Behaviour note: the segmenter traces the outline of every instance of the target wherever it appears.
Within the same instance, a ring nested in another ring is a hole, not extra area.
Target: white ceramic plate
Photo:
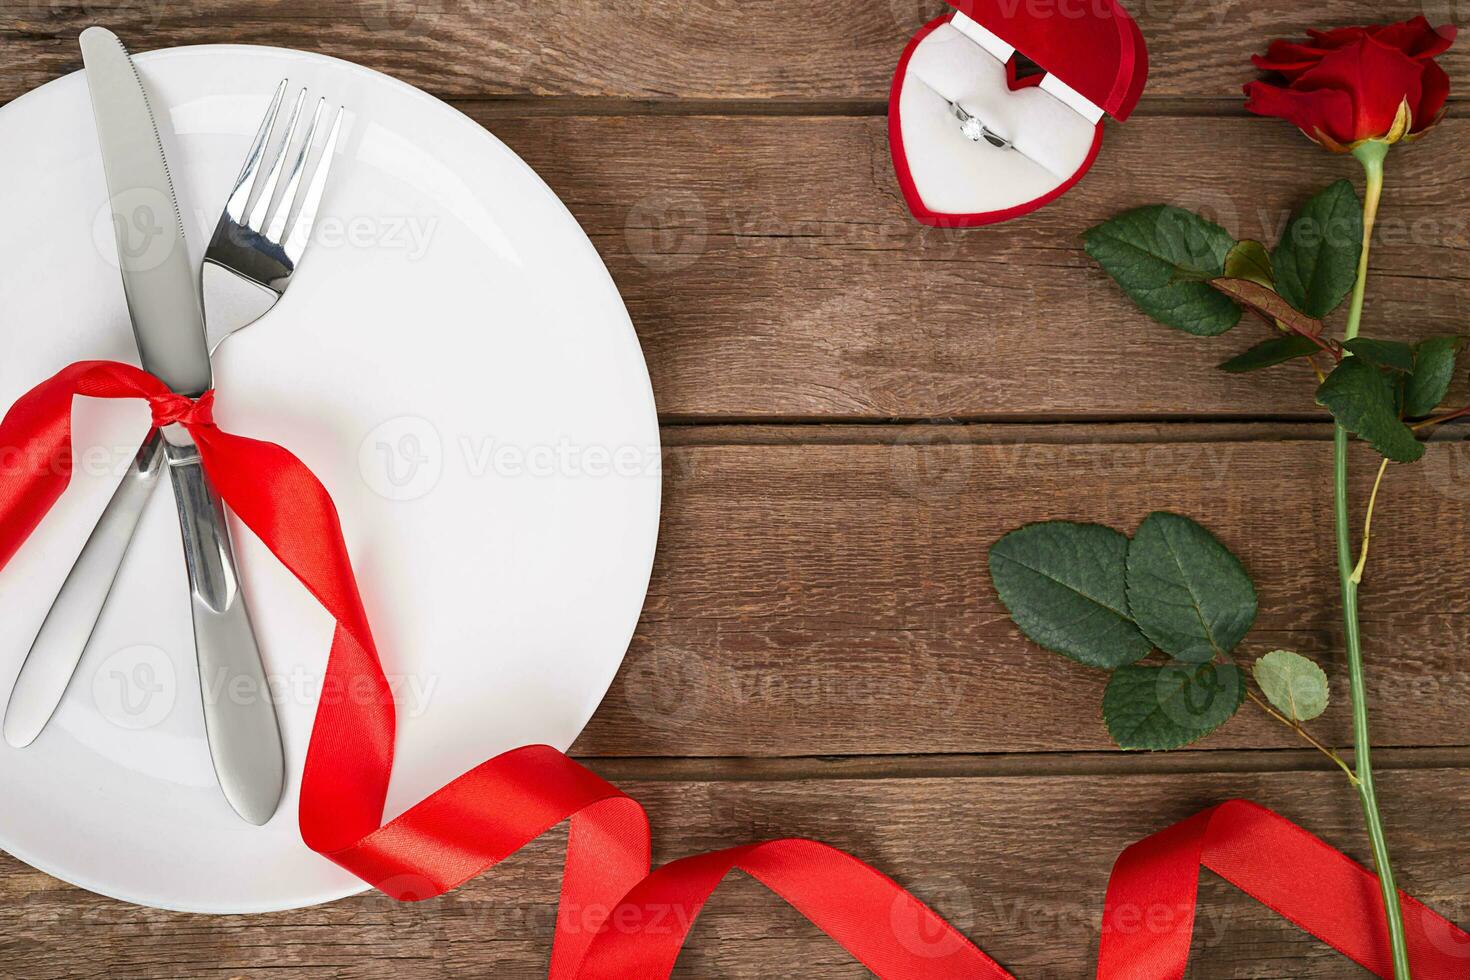
[[[284,77],[350,109],[342,145],[309,251],[283,302],[264,319],[233,338],[216,355],[217,419],[226,429],[282,443],[306,462],[334,495],[383,658],[400,697],[397,759],[386,811],[390,818],[484,758],[528,742],[569,746],[596,708],[619,666],[642,606],[653,556],[660,496],[659,437],[647,371],[625,307],[595,250],[561,202],[517,156],[471,120],[417,89],[343,61],[279,49],[210,45],[143,54],[136,59],[152,98],[197,260],[277,82]],[[332,625],[327,616],[249,532],[234,524],[243,577],[280,710],[291,782],[277,818],[261,829],[236,819],[217,788],[205,742],[178,530],[167,480],[153,499],[92,644],[53,723],[29,750],[0,745],[0,849],[73,884],[137,904],[200,912],[253,912],[307,906],[362,891],[362,883],[303,847],[296,822],[300,774]],[[89,357],[136,361],[112,244],[101,165],[84,78],[77,72],[0,108],[0,209],[10,233],[0,238],[0,402],[4,405],[68,362]],[[7,694],[44,613],[146,426],[146,407],[79,399],[75,413],[78,453],[73,487],[0,577],[0,698]]]

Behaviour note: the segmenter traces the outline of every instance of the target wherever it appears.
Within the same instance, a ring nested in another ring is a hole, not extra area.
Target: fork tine
[[[295,133],[306,93],[304,88],[295,100],[287,129],[279,151],[269,171],[264,180],[247,224],[250,229],[257,232],[261,231],[267,217],[285,161]]]
[[[274,128],[288,83],[288,79],[282,79],[275,92],[268,110],[252,143],[225,208],[226,213],[238,224],[243,224],[245,211],[253,184],[262,160],[264,149]]]
[[[274,242],[280,242],[295,201],[308,157],[313,146],[315,138],[326,104],[325,98],[321,98],[318,102],[311,121],[291,168],[280,202],[271,219],[269,227],[265,233],[265,239]]]
[[[300,207],[297,218],[283,247],[292,266],[299,263],[309,241],[311,232],[334,158],[345,109],[339,106],[329,134],[311,179],[301,196]]]

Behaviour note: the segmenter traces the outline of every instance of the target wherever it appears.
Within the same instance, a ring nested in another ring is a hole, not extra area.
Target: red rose
[[[1456,27],[1433,28],[1422,15],[1401,23],[1310,32],[1305,42],[1278,40],[1271,43],[1265,56],[1252,56],[1257,68],[1281,75],[1285,85],[1256,80],[1245,87],[1248,111],[1289,120],[1315,141],[1342,153],[1367,140],[1390,142],[1420,137],[1441,118],[1449,92],[1449,78],[1434,59],[1450,47],[1456,35]]]

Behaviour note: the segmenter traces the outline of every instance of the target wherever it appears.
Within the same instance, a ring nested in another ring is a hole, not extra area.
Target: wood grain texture
[[[1053,418],[1314,416],[1313,378],[1301,365],[1244,377],[1220,373],[1214,365],[1266,337],[1264,325],[1249,319],[1225,338],[1199,339],[1162,327],[1143,316],[1081,249],[1081,231],[1127,208],[1158,201],[1205,211],[1239,236],[1275,242],[1295,206],[1336,177],[1357,178],[1352,160],[1327,155],[1282,123],[1248,119],[1144,118],[1114,129],[1093,173],[1060,201],[1019,221],[968,231],[925,229],[908,216],[892,173],[882,118],[484,117],[485,124],[536,168],[583,223],[621,287],[646,351],[661,413],[667,418]],[[1470,149],[1470,123],[1454,120],[1420,144],[1392,156],[1364,332],[1402,338],[1470,331],[1470,201],[1462,159]]]
[[[106,23],[140,50],[183,44],[234,42],[296,47],[357,61],[444,96],[586,96],[645,99],[886,100],[893,70],[909,35],[947,6],[939,0],[878,0],[841,4],[792,3],[787,0],[573,0],[550,7],[530,0],[184,0],[8,0],[0,9],[0,41],[6,52],[0,97],[4,101],[80,65],[74,38],[89,23]],[[1305,15],[1298,5],[1248,3],[1243,0],[1136,0],[1128,5],[1149,41],[1152,66],[1148,95],[1239,105],[1241,83],[1255,75],[1248,61],[1272,36],[1299,36],[1305,27],[1396,20],[1427,10],[1437,23],[1464,23],[1470,14],[1457,2],[1326,0]],[[1026,0],[1041,18],[1077,8],[1066,0]],[[1444,63],[1453,76],[1470,64],[1464,47],[1450,51]]]
[[[1112,126],[1095,171],[1063,200],[1021,221],[969,232],[923,229],[908,218],[889,163],[883,105],[900,48],[941,0],[883,0],[833,5],[771,0],[578,0],[553,6],[521,0],[9,0],[0,1],[0,104],[79,66],[75,35],[94,21],[112,27],[139,49],[221,41],[283,45],[349,58],[451,99],[532,163],[584,225],[623,290],[647,354],[667,442],[663,534],[648,604],[622,673],[575,750],[650,807],[658,861],[771,836],[815,836],[867,859],[927,900],[1024,980],[1090,976],[1109,866],[1126,844],[1232,795],[1257,799],[1363,859],[1361,815],[1341,776],[1249,708],[1197,751],[1143,756],[1113,752],[1097,715],[1103,676],[1030,646],[1009,623],[988,582],[985,551],[998,536],[1029,519],[1099,520],[1130,529],[1153,508],[1200,518],[1241,555],[1260,587],[1262,614],[1245,652],[1292,646],[1324,662],[1336,703],[1316,727],[1339,745],[1348,738],[1327,512],[1330,450],[1306,373],[1290,368],[1251,378],[1223,376],[1211,366],[1262,336],[1253,325],[1211,342],[1171,333],[1141,317],[1080,251],[1081,230],[1126,207],[1161,201],[1207,212],[1240,236],[1274,241],[1294,204],[1353,165],[1322,154],[1284,124],[1244,118],[1238,89],[1266,39],[1308,27],[1409,17],[1420,4],[1358,0],[1263,5],[1237,0],[1131,0],[1152,52],[1152,81],[1135,120]],[[274,916],[200,917],[140,909],[83,892],[0,855],[0,978],[531,978],[544,976],[563,841],[560,831],[445,898],[402,906],[378,894]],[[1391,470],[1363,600],[1381,791],[1401,885],[1463,925],[1470,925],[1469,563],[1470,448],[1452,431],[1416,467]],[[1440,133],[1392,159],[1365,330],[1394,338],[1470,331],[1470,213],[1464,164],[1470,131],[1456,104]],[[853,979],[867,972],[753,881],[737,879],[705,911],[677,977]],[[1351,980],[1368,975],[1212,876],[1204,876],[1191,979]],[[1465,4],[1429,2],[1433,20],[1470,20]],[[1468,76],[1470,46],[1444,59],[1457,82]],[[1369,461],[1358,458],[1357,500],[1365,496]]]
[[[463,106],[534,166],[582,222],[619,283],[643,342],[661,412],[669,419],[944,419],[1316,417],[1310,373],[1295,365],[1248,377],[1224,375],[1213,366],[1265,336],[1263,326],[1249,319],[1227,337],[1202,340],[1159,326],[1142,315],[1081,250],[1081,231],[1128,207],[1161,201],[1208,213],[1239,236],[1275,241],[1294,207],[1330,179],[1356,176],[1352,161],[1325,154],[1283,123],[1241,118],[1150,117],[1112,128],[1100,161],[1085,181],[1058,202],[1019,221],[968,231],[923,228],[908,215],[891,170],[884,119],[867,117],[506,116],[487,102]],[[1391,337],[1470,332],[1470,199],[1463,159],[1470,150],[1470,121],[1452,120],[1425,141],[1395,154],[1377,244],[1365,331]]]
[[[587,755],[748,756],[1092,750],[1109,747],[1098,711],[1106,675],[1035,648],[1011,624],[989,584],[986,551],[1002,534],[1030,520],[1067,519],[1109,523],[1129,532],[1152,509],[1172,509],[1205,523],[1239,554],[1258,585],[1261,613],[1241,652],[1252,658],[1276,647],[1293,648],[1322,661],[1334,683],[1334,705],[1316,727],[1339,745],[1350,741],[1329,518],[1331,443],[1320,438],[1270,442],[1281,434],[1257,426],[1258,441],[1116,442],[1110,427],[933,427],[873,429],[871,443],[674,447],[667,455],[660,552],[642,622],[618,679],[576,749]],[[1469,698],[1470,569],[1462,542],[1470,516],[1466,443],[1434,444],[1422,463],[1389,471],[1378,513],[1362,603],[1378,745],[1464,745]],[[1248,706],[1206,748],[1301,748],[1293,735]],[[1356,494],[1365,500],[1372,462],[1358,455]]]
[[[1327,773],[1123,777],[847,780],[631,783],[626,788],[651,809],[657,864],[696,851],[786,834],[819,837],[875,863],[941,912],[1023,980],[1072,980],[1092,973],[1103,897],[1112,860],[1127,844],[1231,795],[1251,798],[1295,820],[1362,860],[1361,814],[1340,776]],[[558,830],[497,869],[443,898],[403,906],[377,895],[289,913],[229,918],[180,915],[134,908],[64,886],[7,858],[0,860],[0,976],[39,980],[84,975],[150,980],[260,975],[283,979],[487,976],[507,980],[545,976],[563,833]],[[858,978],[870,975],[778,899],[738,875],[703,912],[675,975],[682,978]],[[1470,873],[1462,858],[1470,847],[1470,796],[1464,771],[1434,770],[1384,774],[1385,814],[1403,886],[1453,921],[1470,921]],[[1204,874],[1190,977],[1200,980],[1271,976],[1307,980],[1355,980],[1368,974],[1219,880]]]

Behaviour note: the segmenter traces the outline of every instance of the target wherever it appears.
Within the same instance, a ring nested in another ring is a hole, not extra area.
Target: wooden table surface
[[[508,143],[546,179],[588,231],[625,296],[648,358],[667,445],[663,528],[647,607],[619,678],[573,752],[649,806],[657,861],[776,835],[816,836],[869,860],[926,899],[1024,980],[1090,976],[1109,866],[1125,844],[1229,796],[1256,799],[1366,860],[1360,810],[1341,777],[1282,729],[1248,710],[1194,751],[1128,756],[1111,748],[1098,715],[1104,676],[1030,647],[1009,623],[988,582],[985,551],[1007,529],[1043,517],[1132,525],[1163,507],[1199,518],[1242,556],[1261,589],[1262,611],[1247,650],[1293,647],[1325,663],[1337,698],[1320,729],[1339,745],[1350,741],[1329,529],[1330,432],[1298,372],[1231,377],[1213,369],[1242,339],[1194,340],[1147,322],[1081,253],[1080,231],[1128,206],[1163,200],[1212,213],[1240,236],[1274,240],[1294,202],[1354,166],[1317,150],[1285,124],[1245,117],[1239,93],[1252,51],[1307,27],[1401,19],[1419,8],[1397,0],[1148,0],[1131,4],[1151,47],[1152,80],[1134,119],[1111,125],[1098,166],[1071,194],[1031,217],[967,233],[924,229],[907,217],[889,160],[884,113],[890,74],[908,35],[943,7],[939,0],[575,0],[555,5],[524,0],[3,0],[0,4],[0,103],[78,67],[77,32],[100,21],[144,48],[231,40],[317,50],[383,70],[450,101]],[[212,919],[135,908],[85,893],[0,854],[0,975],[7,977],[535,977],[544,975],[563,838],[559,831],[456,893],[414,906],[370,896],[278,915]],[[1470,922],[1470,451],[1446,438],[1417,467],[1395,470],[1377,521],[1363,613],[1386,817],[1402,886],[1460,923]],[[1393,158],[1368,311],[1377,333],[1411,338],[1470,325],[1470,125],[1457,101],[1439,133]],[[855,978],[867,973],[781,902],[744,878],[728,884],[700,919],[677,976]],[[1368,974],[1208,874],[1204,876],[1192,978],[1351,978]],[[1470,44],[1444,58],[1462,93],[1470,92]],[[1462,5],[1439,3],[1430,14],[1470,16]]]

